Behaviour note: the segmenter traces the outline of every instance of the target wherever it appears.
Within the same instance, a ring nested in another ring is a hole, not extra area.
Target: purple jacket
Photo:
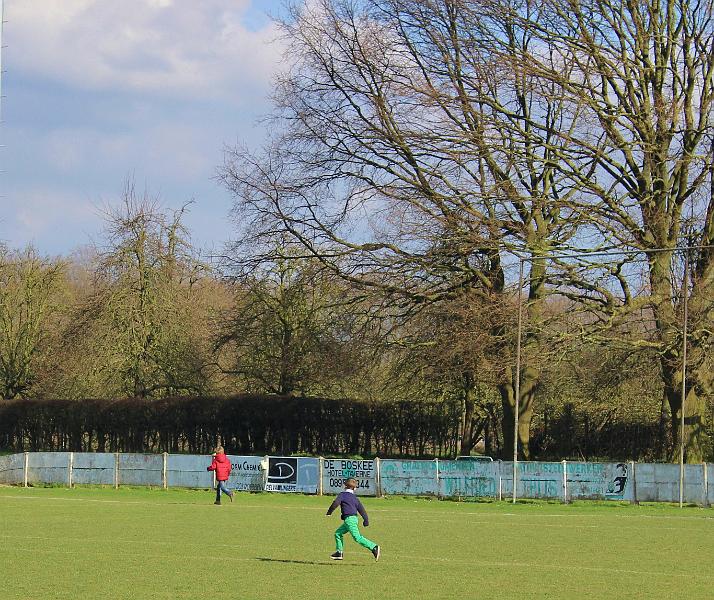
[[[337,496],[330,506],[326,514],[330,515],[339,505],[341,509],[341,518],[343,521],[346,517],[351,516],[361,515],[363,519],[363,523],[366,528],[369,524],[369,521],[367,513],[358,497],[352,491],[345,490]]]

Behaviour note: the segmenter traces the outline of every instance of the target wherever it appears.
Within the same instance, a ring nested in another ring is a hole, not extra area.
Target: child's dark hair
[[[344,481],[345,486],[350,488],[351,489],[355,489],[357,486],[357,481],[355,478],[349,477],[351,478],[346,478]]]

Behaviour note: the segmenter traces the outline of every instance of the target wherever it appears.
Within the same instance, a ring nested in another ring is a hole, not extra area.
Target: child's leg
[[[345,522],[334,532],[336,547],[337,552],[343,552],[343,538],[345,534],[349,532],[349,528]]]
[[[360,545],[371,551],[377,544],[362,536],[358,527],[358,518],[355,516],[350,516],[345,519],[344,527],[345,525],[355,541]]]

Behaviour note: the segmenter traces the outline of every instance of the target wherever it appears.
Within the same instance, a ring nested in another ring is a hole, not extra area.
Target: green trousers
[[[346,533],[350,533],[355,541],[357,543],[371,551],[377,544],[362,536],[358,527],[358,516],[347,516],[343,523],[335,532],[336,549],[338,552],[342,552],[344,547],[343,538]]]

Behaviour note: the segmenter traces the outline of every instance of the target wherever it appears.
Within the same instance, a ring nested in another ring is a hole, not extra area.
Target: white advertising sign
[[[344,490],[344,481],[348,478],[355,478],[359,487],[355,490],[358,495],[377,495],[377,476],[375,460],[347,459],[335,459],[325,458],[323,462],[323,494],[336,494]]]

